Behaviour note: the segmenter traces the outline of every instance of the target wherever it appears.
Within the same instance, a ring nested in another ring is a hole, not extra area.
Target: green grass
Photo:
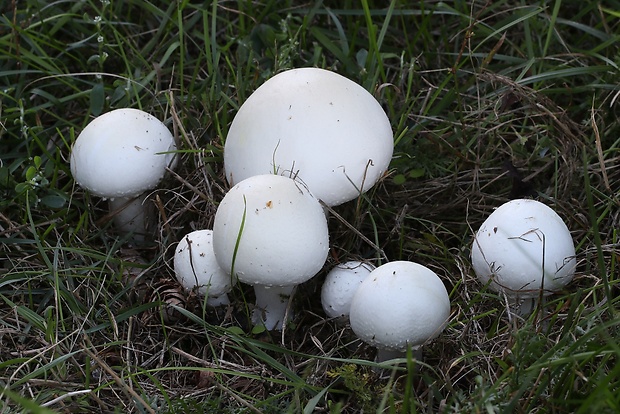
[[[120,1],[43,2],[28,0],[7,3],[0,17],[0,412],[219,412],[306,413],[495,412],[620,412],[620,329],[618,319],[620,152],[619,126],[620,2],[539,2],[531,5],[521,1],[377,2],[306,3],[291,1],[170,2]],[[453,302],[450,322],[443,334],[424,348],[424,361],[411,361],[381,377],[373,368],[373,350],[356,340],[350,330],[324,318],[318,296],[324,271],[306,285],[295,301],[297,319],[282,335],[253,331],[248,321],[251,290],[241,286],[231,294],[234,305],[229,313],[206,309],[203,298],[179,292],[173,276],[171,248],[191,228],[210,228],[217,205],[227,189],[221,157],[227,130],[239,106],[264,81],[284,69],[310,66],[330,68],[365,86],[380,101],[393,125],[396,152],[387,177],[364,197],[336,208],[330,224],[332,250],[328,265],[353,257],[418,261],[439,273]],[[105,203],[75,186],[68,167],[70,147],[92,117],[119,107],[139,107],[165,121],[179,142],[180,164],[153,195],[160,216],[155,238],[144,245],[132,246],[109,225]],[[533,190],[567,222],[577,247],[578,271],[574,281],[547,301],[544,311],[522,322],[508,318],[503,298],[479,285],[468,260],[472,234],[495,206]],[[506,173],[509,163],[521,176]]]

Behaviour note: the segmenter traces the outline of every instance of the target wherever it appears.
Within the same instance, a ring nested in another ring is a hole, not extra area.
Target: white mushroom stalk
[[[184,288],[188,290],[197,289],[198,293],[207,296],[207,306],[217,306],[229,304],[228,293],[236,283],[236,279],[232,277],[219,266],[214,255],[212,242],[213,234],[212,230],[196,230],[183,237],[175,249],[174,264],[175,275]]]
[[[145,192],[135,197],[116,197],[108,199],[108,205],[110,213],[113,217],[113,222],[116,229],[123,233],[132,233],[139,238],[143,237],[151,226],[151,222],[153,215],[153,208],[148,199],[148,193]]]
[[[256,301],[252,320],[254,325],[263,326],[268,330],[282,330],[283,324],[293,319],[293,312],[290,306],[296,287],[295,285],[283,286],[270,286],[258,284],[254,286],[255,297]]]
[[[435,273],[423,265],[406,261],[396,261],[379,266],[369,274],[359,286],[353,297],[350,310],[350,318],[351,328],[359,338],[377,348],[376,362],[380,362],[399,357],[404,357],[409,346],[414,351],[417,358],[421,357],[420,347],[439,335],[447,324],[450,313],[450,301],[445,286]]]
[[[253,322],[257,325],[263,324],[267,330],[281,329],[286,322],[287,306],[294,287],[310,279],[323,267],[328,251],[328,234],[327,221],[319,201],[300,183],[290,178],[276,175],[257,175],[242,181],[230,189],[218,207],[213,226],[213,245],[215,256],[220,267],[240,281],[254,286],[258,303],[253,314]],[[293,312],[287,311],[290,319]]]
[[[472,266],[481,283],[486,284],[493,290],[505,294],[515,315],[526,316],[537,306],[538,300],[561,289],[573,279],[576,266],[575,250],[572,238],[566,225],[557,213],[543,203],[528,199],[517,199],[506,203],[497,208],[484,222],[476,233],[472,248]]]
[[[265,174],[277,174],[295,177],[306,185],[316,198],[331,206],[338,205],[355,198],[375,185],[387,169],[393,153],[393,135],[390,122],[382,107],[372,95],[358,84],[334,72],[315,68],[300,68],[279,73],[259,87],[242,105],[233,120],[225,141],[224,162],[227,180],[232,185],[254,175]]]
[[[176,147],[172,134],[162,122],[146,112],[130,108],[114,110],[98,117],[88,124],[80,134],[72,148],[70,166],[73,177],[80,186],[95,195],[110,200],[110,208],[115,215],[114,220],[117,227],[121,232],[134,232],[139,238],[148,233],[149,215],[145,192],[154,189],[163,177],[167,167],[173,167],[176,161],[174,151]]]

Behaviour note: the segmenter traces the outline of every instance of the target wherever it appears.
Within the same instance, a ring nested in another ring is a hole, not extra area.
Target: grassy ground
[[[454,413],[503,412],[620,412],[620,321],[618,317],[620,154],[619,124],[620,2],[561,1],[527,4],[521,1],[392,2],[346,1],[331,9],[326,2],[269,1],[179,2],[111,1],[45,2],[26,0],[5,2],[0,19],[0,380],[0,412],[263,412],[431,412]],[[252,331],[246,320],[251,291],[242,286],[232,294],[234,306],[219,312],[205,307],[202,298],[180,292],[172,277],[171,248],[190,229],[210,228],[217,205],[227,188],[222,172],[222,151],[227,129],[239,105],[264,81],[281,70],[306,66],[328,67],[365,86],[382,103],[394,127],[395,153],[389,175],[365,197],[338,207],[340,219],[330,219],[332,253],[326,268],[354,256],[378,261],[381,256],[365,238],[379,246],[390,260],[415,260],[435,270],[448,288],[453,308],[446,332],[426,347],[422,363],[413,360],[381,377],[372,368],[373,350],[355,339],[350,330],[324,317],[318,297],[323,271],[296,296],[297,319],[281,336]],[[118,107],[139,107],[165,120],[178,139],[182,162],[153,195],[159,214],[156,236],[147,244],[132,247],[111,228],[104,203],[75,186],[67,164],[72,142],[92,117]],[[533,196],[556,209],[571,229],[577,249],[578,271],[574,281],[525,321],[508,318],[505,299],[479,285],[468,261],[472,234],[494,207],[513,197]]]

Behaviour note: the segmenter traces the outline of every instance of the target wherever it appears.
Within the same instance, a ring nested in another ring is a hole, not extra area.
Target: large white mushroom
[[[212,230],[205,229],[194,231],[184,236],[178,244],[175,250],[174,263],[175,276],[187,291],[196,288],[200,294],[207,296],[207,305],[212,306],[224,305],[230,303],[227,295],[236,281],[219,266],[214,255],[212,240],[213,236]]]
[[[531,312],[540,296],[546,296],[561,289],[572,280],[576,266],[575,250],[572,238],[566,225],[557,213],[543,203],[529,199],[518,199],[507,202],[495,210],[483,223],[474,238],[471,255],[474,271],[481,282],[497,292],[503,292],[511,302],[515,314],[523,316]]]
[[[372,264],[354,260],[336,265],[327,275],[321,289],[321,300],[324,311],[329,318],[341,318],[348,319],[352,299],[357,289],[362,282],[375,268]]]
[[[354,199],[374,185],[388,168],[393,152],[393,134],[389,120],[381,106],[373,96],[358,84],[334,72],[316,68],[300,68],[282,72],[265,82],[242,104],[231,125],[225,141],[224,162],[227,180],[233,185],[253,175],[266,174],[276,174],[294,176],[307,185],[315,197],[332,206]]]
[[[408,346],[420,356],[420,347],[441,333],[448,321],[450,313],[450,303],[448,294],[443,283],[435,273],[426,267],[417,263],[406,261],[393,261],[380,266],[371,272],[359,286],[353,297],[350,310],[350,322],[352,330],[362,340],[376,347],[378,351],[376,361],[381,362],[394,358],[404,356]]]
[[[227,272],[240,281],[254,286],[256,297],[256,308],[253,315],[253,322],[257,325],[263,324],[267,330],[281,329],[286,320],[287,306],[295,286],[310,279],[323,267],[328,251],[328,234],[327,221],[320,203],[302,184],[290,178],[277,175],[258,175],[243,180],[230,189],[218,206],[213,227],[213,247],[218,264]]]
[[[111,111],[96,118],[87,125],[79,135],[72,149],[70,161],[71,172],[76,182],[83,188],[95,195],[109,200],[110,208],[115,216],[115,223],[122,232],[132,232],[143,236],[147,231],[145,224],[148,220],[145,205],[145,192],[156,187],[166,172],[166,167],[172,167],[175,161],[174,152],[176,148],[172,134],[162,122],[148,113],[137,109],[126,108]]]

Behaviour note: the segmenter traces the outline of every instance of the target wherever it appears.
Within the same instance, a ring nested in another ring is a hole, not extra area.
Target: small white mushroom
[[[134,232],[141,237],[147,232],[148,213],[145,208],[145,192],[156,187],[166,172],[166,167],[172,167],[175,161],[174,154],[176,147],[172,134],[162,122],[146,112],[130,108],[112,110],[98,117],[88,124],[79,135],[72,149],[70,163],[71,172],[76,182],[83,188],[95,195],[110,200],[110,209],[115,215],[115,224],[122,232]]]
[[[372,95],[357,83],[331,71],[315,68],[301,68],[281,72],[263,84],[243,103],[232,122],[225,141],[224,162],[227,180],[232,185],[254,175],[265,174],[276,174],[294,176],[307,185],[316,198],[331,206],[337,205],[353,199],[369,189],[379,180],[387,169],[393,153],[393,135],[390,122],[382,107]]]
[[[572,238],[566,225],[557,213],[543,203],[528,199],[518,199],[507,202],[495,210],[484,222],[476,233],[471,252],[473,268],[481,283],[488,284],[492,290],[505,293],[510,302],[515,314],[525,316],[531,312],[540,296],[546,296],[561,289],[572,280],[576,266],[575,250]]]
[[[212,241],[212,230],[196,230],[183,237],[175,249],[174,264],[175,275],[185,289],[190,290],[197,288],[198,293],[207,296],[207,305],[212,306],[224,305],[230,303],[227,295],[236,281],[219,266],[214,255]]]
[[[321,289],[321,300],[324,311],[329,318],[343,318],[348,319],[352,299],[357,289],[362,282],[375,268],[372,264],[359,261],[350,261],[336,265],[327,275]]]
[[[436,274],[425,266],[410,261],[395,261],[380,266],[371,272],[359,286],[352,300],[350,311],[350,322],[352,330],[361,339],[377,348],[377,362],[381,362],[404,355],[408,347],[417,352],[418,356],[420,347],[441,333],[448,321],[450,312],[450,301],[445,286]]]
[[[290,178],[276,175],[257,175],[242,181],[229,190],[218,206],[213,227],[213,246],[217,261],[222,268],[240,281],[254,286],[257,300],[253,320],[256,325],[263,324],[267,330],[281,329],[286,320],[287,305],[295,286],[310,279],[323,267],[328,251],[328,234],[327,221],[320,203],[303,185]]]

